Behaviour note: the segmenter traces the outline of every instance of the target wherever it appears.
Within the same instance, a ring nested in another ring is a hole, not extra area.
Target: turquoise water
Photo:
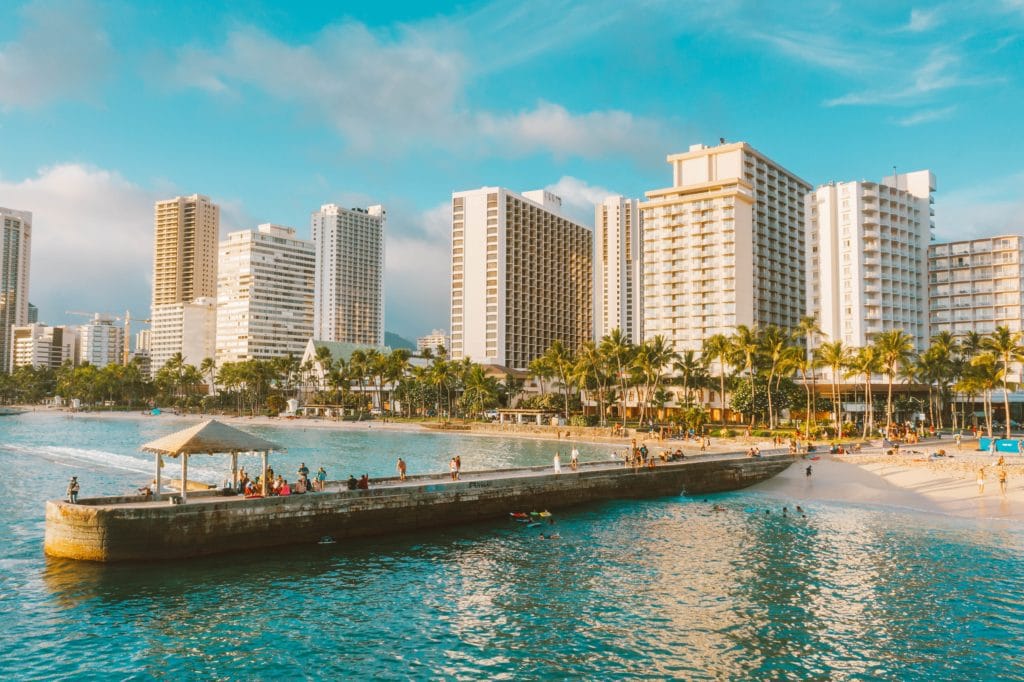
[[[34,414],[0,420],[0,487],[7,522],[0,527],[0,676],[6,679],[72,678],[91,679],[465,678],[470,679],[784,679],[929,680],[1024,679],[1023,534],[1019,527],[839,504],[813,504],[807,519],[782,518],[779,509],[794,502],[755,490],[714,496],[727,510],[716,514],[704,501],[677,498],[593,505],[557,514],[558,540],[543,540],[530,530],[499,522],[324,546],[297,546],[157,565],[104,566],[46,559],[42,553],[43,499],[60,496],[70,473],[80,476],[84,495],[126,492],[146,481],[152,465],[136,446],[182,426],[169,420],[103,420]],[[326,466],[332,478],[364,473],[389,476],[400,453],[413,471],[442,470],[450,455],[459,453],[467,469],[547,463],[558,444],[449,435],[252,428],[291,447],[274,468],[290,473],[301,462]],[[218,481],[226,461],[196,458],[189,468]],[[607,458],[607,447],[581,446],[583,459]]]

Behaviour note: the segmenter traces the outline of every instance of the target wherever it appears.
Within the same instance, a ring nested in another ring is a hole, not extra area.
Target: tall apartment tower
[[[634,344],[643,341],[642,230],[639,200],[618,196],[611,196],[595,206],[595,219],[593,267],[594,271],[594,337],[596,342],[617,328]]]
[[[78,328],[78,365],[86,362],[97,367],[102,368],[110,364],[120,364],[123,350],[123,329],[115,325],[112,317],[97,313],[89,323],[82,325]]]
[[[28,306],[32,213],[0,207],[0,372],[11,372],[14,368],[11,359],[12,337],[12,327],[16,325],[24,325],[28,323]]]
[[[218,285],[216,353],[217,364],[254,359],[265,359],[292,355],[299,359],[313,333],[315,253],[313,242],[295,238],[295,229],[276,225],[262,224],[254,231],[232,231],[220,245]]]
[[[157,372],[176,352],[185,355],[187,363],[197,365],[207,356],[195,357],[197,353],[207,350],[212,357],[215,341],[213,324],[192,324],[187,330],[182,326],[186,320],[210,315],[211,303],[216,296],[219,219],[219,208],[206,196],[196,194],[156,202],[154,212],[155,231],[154,246],[154,272],[152,310],[152,370]],[[195,334],[210,334],[209,338],[195,338]]]
[[[346,342],[374,346],[384,346],[384,304],[383,291],[384,245],[383,237],[387,211],[379,205],[362,208],[345,209],[333,204],[327,204],[311,215],[311,232],[315,250],[315,286],[313,328],[313,338],[324,341]]]
[[[643,333],[645,340],[661,334],[679,351],[700,349],[704,339],[716,333],[731,334],[738,325],[796,327],[805,309],[804,197],[811,188],[809,184],[742,141],[712,147],[696,144],[687,152],[666,157],[673,170],[673,187],[646,192],[647,201],[640,204],[643,222]]]
[[[1024,331],[1024,235],[1004,235],[979,239],[930,245],[928,250],[930,331],[932,335],[945,331],[959,336],[969,332],[990,333],[998,326],[1006,326],[1012,331]]]
[[[881,183],[863,182],[832,183],[820,187],[806,197],[809,264],[807,275],[807,314],[816,316],[824,338],[843,341],[847,346],[860,347],[870,344],[878,333],[900,328],[913,338],[917,349],[926,348],[929,337],[927,310],[928,288],[927,255],[933,227],[932,208],[935,177],[930,171],[924,170],[884,178]]]
[[[76,327],[66,326],[50,326],[38,323],[12,326],[11,360],[12,370],[22,366],[44,367],[54,369],[58,368],[66,361],[76,362],[79,352],[79,335]]]
[[[583,342],[592,338],[592,269],[593,235],[589,228],[561,215],[561,198],[542,190],[518,194],[498,186],[453,193],[451,321],[451,355],[453,359],[471,358],[477,362],[525,370],[531,360],[543,354],[556,339],[573,351]]]

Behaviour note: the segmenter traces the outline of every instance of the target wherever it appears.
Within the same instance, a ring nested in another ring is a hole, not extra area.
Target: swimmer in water
[[[719,512],[720,511],[724,511],[724,509],[721,505],[717,504],[716,504],[714,505],[713,506],[713,511]]]
[[[804,511],[800,505],[797,505],[796,507],[796,511],[799,513],[803,514]]]
[[[783,516],[787,516],[788,514],[788,508],[784,506],[782,512]]]

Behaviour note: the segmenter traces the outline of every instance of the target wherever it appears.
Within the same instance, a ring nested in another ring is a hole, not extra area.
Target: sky
[[[308,238],[310,213],[325,203],[386,206],[385,328],[411,338],[448,325],[450,196],[453,191],[496,185],[519,191],[547,188],[562,196],[566,212],[591,225],[594,202],[613,192],[634,196],[672,184],[666,155],[721,138],[748,143],[813,184],[865,179],[926,168],[937,174],[936,239],[1024,232],[1024,0],[922,4],[894,2],[766,2],[675,0],[567,2],[556,0],[451,4],[235,1],[219,7],[208,1],[45,0],[0,3],[0,206],[34,212],[30,296],[45,323],[79,322],[65,310],[147,314],[151,295],[152,202],[182,194],[205,193],[222,207],[221,233],[270,222],[292,226]]]

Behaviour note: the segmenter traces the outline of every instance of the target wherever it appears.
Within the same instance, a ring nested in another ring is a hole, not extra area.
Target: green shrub
[[[717,437],[730,438],[735,437],[736,433],[733,429],[727,428],[721,428],[717,433]]]

